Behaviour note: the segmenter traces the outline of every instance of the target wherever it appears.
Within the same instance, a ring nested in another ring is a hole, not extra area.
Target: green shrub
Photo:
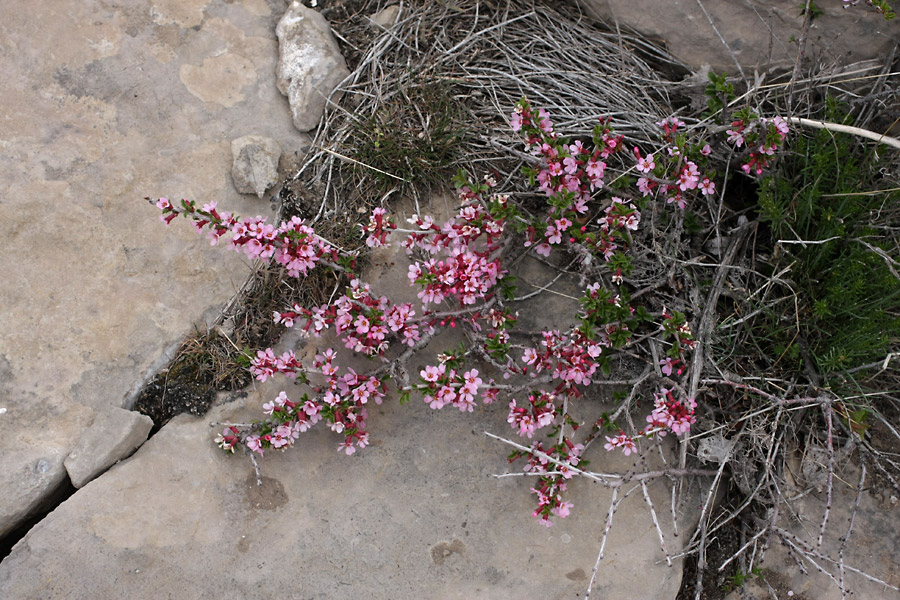
[[[773,259],[770,267],[775,273],[792,264],[786,277],[792,282],[796,298],[795,308],[782,303],[780,309],[798,313],[791,318],[782,313],[770,312],[764,322],[769,330],[760,337],[770,341],[772,353],[791,359],[800,359],[804,342],[819,373],[850,369],[884,357],[892,343],[900,339],[900,281],[892,274],[885,257],[876,253],[875,247],[896,258],[896,247],[889,237],[891,222],[896,226],[900,194],[896,191],[876,192],[885,185],[880,173],[882,165],[875,148],[862,149],[854,137],[820,129],[814,136],[794,135],[789,152],[776,171],[762,181],[759,192],[760,218],[771,226]],[[843,118],[835,103],[829,103],[828,120],[839,121]]]

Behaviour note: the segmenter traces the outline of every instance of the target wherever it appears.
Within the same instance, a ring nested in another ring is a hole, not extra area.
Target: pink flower
[[[349,437],[338,446],[338,452],[344,451],[346,455],[350,456],[356,452],[356,448],[353,446],[351,437]]]
[[[520,109],[518,109],[511,116],[510,124],[514,132],[518,132],[522,128],[523,122],[523,118]]]
[[[732,143],[739,148],[744,145],[744,138],[740,130],[739,131],[731,130],[727,130],[726,133],[728,135],[727,142]]]
[[[567,502],[562,502],[556,507],[551,511],[555,514],[561,518],[566,518],[570,513],[570,509],[574,506],[572,503],[565,501]]]
[[[263,455],[264,451],[261,444],[259,435],[251,435],[246,438],[246,445],[248,449],[261,455]]]
[[[595,161],[593,159],[588,161],[585,167],[585,171],[589,177],[593,178],[602,179],[604,176],[606,165],[604,162]]]
[[[645,157],[638,159],[637,170],[643,173],[649,173],[655,168],[655,164],[653,154],[650,154]]]

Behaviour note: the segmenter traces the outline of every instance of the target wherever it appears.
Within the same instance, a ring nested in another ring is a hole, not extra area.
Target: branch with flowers
[[[616,134],[609,119],[601,119],[588,139],[569,140],[557,134],[548,113],[522,99],[509,120],[538,166],[524,168],[524,176],[545,198],[544,210],[532,216],[499,189],[491,176],[475,182],[461,171],[454,180],[461,206],[453,217],[440,224],[427,214],[408,217],[409,229],[401,229],[385,208],[375,208],[360,230],[369,249],[387,245],[397,236],[409,257],[408,280],[418,291],[418,305],[376,295],[356,270],[356,256],[319,237],[312,225],[297,217],[274,226],[261,217],[243,218],[183,199],[177,206],[164,197],[154,201],[167,225],[180,216],[188,219],[214,245],[227,236],[229,246],[252,259],[273,262],[297,279],[320,267],[346,273],[350,282],[338,297],[320,306],[293,305],[273,314],[274,321],[316,340],[332,332],[347,351],[369,357],[373,368],[362,374],[340,364],[341,349],[319,348],[312,363],[303,364],[290,349],[278,356],[270,347],[248,357],[250,371],[259,382],[279,374],[307,385],[308,392],[291,399],[285,391],[263,405],[264,419],[248,424],[226,424],[215,442],[228,453],[240,448],[257,456],[291,447],[301,434],[321,422],[340,436],[339,451],[351,455],[369,445],[368,403],[381,404],[392,386],[403,403],[416,394],[435,411],[448,406],[472,413],[478,400],[489,406],[503,395],[508,401],[508,424],[528,445],[517,444],[508,461],[524,460],[524,473],[538,478],[531,490],[538,502],[533,514],[541,524],[552,526],[551,517],[565,518],[574,505],[564,498],[569,479],[585,472],[584,452],[592,440],[603,434],[607,451],[638,452],[642,441],[686,434],[694,423],[697,404],[672,378],[681,378],[690,367],[689,354],[696,344],[686,314],[665,308],[657,314],[631,303],[629,279],[634,269],[630,253],[645,210],[656,202],[680,212],[699,197],[716,194],[717,172],[710,167],[710,143],[689,141],[684,122],[673,116],[659,122],[661,147],[653,150],[628,149],[624,136]],[[664,359],[651,361],[659,380],[645,427],[621,428],[614,419],[599,420],[579,442],[582,423],[572,416],[590,388],[604,382],[610,372],[610,357],[645,340],[667,347]],[[517,248],[545,262],[562,253],[571,256],[584,286],[579,309],[568,329],[518,332],[510,254]],[[726,133],[735,150],[744,149],[743,172],[759,173],[770,165],[788,130],[780,118],[768,120],[746,111],[737,115]],[[467,343],[442,352],[417,373],[410,373],[410,362],[441,330],[458,327],[465,332]],[[641,175],[631,186],[619,180],[632,169]],[[525,343],[514,343],[513,336],[525,337]]]

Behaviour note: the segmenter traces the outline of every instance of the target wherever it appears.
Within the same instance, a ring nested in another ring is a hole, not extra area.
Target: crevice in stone
[[[65,477],[61,483],[44,498],[39,506],[33,514],[22,522],[14,529],[0,539],[0,562],[10,555],[15,545],[25,537],[30,530],[65,501],[78,491],[73,485],[69,478]]]

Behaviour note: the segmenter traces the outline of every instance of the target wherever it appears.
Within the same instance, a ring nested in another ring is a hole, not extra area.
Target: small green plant
[[[727,104],[736,98],[733,85],[726,80],[726,74],[718,75],[710,71],[708,75],[710,83],[706,85],[705,92],[707,99],[708,111],[707,115],[715,115],[724,109]]]
[[[357,121],[348,138],[346,152],[353,160],[353,176],[362,186],[380,194],[399,185],[431,186],[446,181],[455,170],[459,160],[464,138],[469,134],[467,115],[463,104],[453,96],[449,85],[440,83],[414,83],[384,100],[379,108],[370,116]]]
[[[770,225],[773,238],[773,273],[789,266],[796,302],[783,303],[768,313],[764,321],[769,330],[758,337],[769,341],[772,358],[800,361],[806,351],[819,373],[850,369],[883,357],[900,337],[900,281],[891,273],[889,257],[894,250],[884,234],[885,220],[897,221],[896,210],[900,197],[896,191],[876,192],[877,186],[882,185],[879,160],[875,152],[862,150],[850,136],[821,131],[810,137],[798,136],[793,142],[791,153],[775,173],[763,180],[759,192],[761,219]],[[827,119],[839,122],[846,118],[834,102],[829,104]]]
[[[814,20],[824,14],[824,10],[822,9],[813,2],[809,2],[809,12],[810,20]],[[807,7],[806,2],[800,3],[800,16],[805,16],[807,11]]]
[[[753,577],[761,578],[764,572],[762,568],[758,567],[752,567],[749,573],[745,573],[738,571],[726,579],[726,583],[723,585],[723,589],[726,593],[743,587],[746,582]]]

